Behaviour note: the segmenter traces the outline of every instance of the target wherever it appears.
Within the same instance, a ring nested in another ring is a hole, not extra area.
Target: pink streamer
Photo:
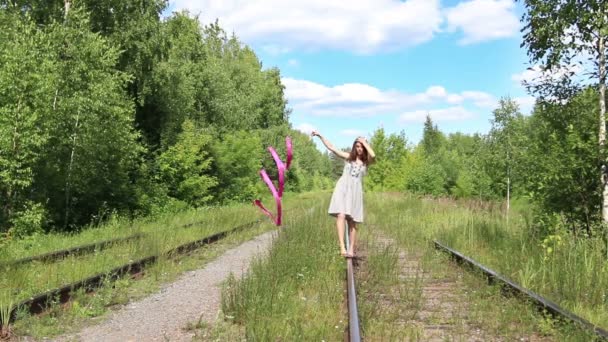
[[[293,156],[292,147],[292,142],[290,138],[288,137],[286,137],[287,155],[287,163],[286,168],[289,169],[290,167]]]
[[[293,157],[292,144],[290,137],[286,137],[287,157],[287,164],[285,165],[281,160],[273,147],[269,147],[268,149],[272,156],[277,166],[279,187],[278,191],[264,169],[260,170],[260,175],[262,179],[266,184],[274,197],[277,208],[277,213],[276,217],[262,204],[261,200],[257,199],[254,201],[254,205],[258,206],[277,226],[281,226],[282,218],[282,204],[281,202],[284,189],[285,175],[286,170],[291,166],[291,162]]]
[[[268,149],[272,156],[275,161],[276,166],[277,165],[279,181],[279,189],[278,193],[279,197],[282,197],[283,191],[284,189],[285,165],[280,159],[273,147],[268,147]]]

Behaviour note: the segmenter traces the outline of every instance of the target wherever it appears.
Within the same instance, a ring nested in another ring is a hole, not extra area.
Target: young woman
[[[357,224],[362,223],[364,214],[363,201],[363,189],[362,178],[367,174],[367,166],[375,159],[375,154],[371,147],[363,137],[357,138],[353,144],[350,153],[345,152],[337,149],[327,140],[316,131],[312,131],[312,136],[318,136],[329,151],[333,152],[337,156],[345,160],[343,173],[336,185],[332,195],[328,213],[336,218],[336,224],[341,255],[347,257],[354,257]],[[349,248],[347,252],[344,241],[345,222],[348,222],[349,232]]]

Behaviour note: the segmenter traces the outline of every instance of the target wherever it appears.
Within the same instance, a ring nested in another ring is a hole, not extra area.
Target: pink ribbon
[[[287,157],[287,163],[284,164],[273,147],[267,147],[274,160],[278,171],[278,183],[279,187],[278,191],[264,169],[260,170],[260,175],[262,179],[266,184],[274,197],[277,208],[277,214],[275,218],[272,213],[264,207],[260,199],[256,199],[253,204],[257,206],[278,226],[281,226],[282,210],[282,206],[281,202],[284,189],[285,175],[286,170],[290,167],[293,156],[292,149],[292,143],[290,137],[286,137]]]

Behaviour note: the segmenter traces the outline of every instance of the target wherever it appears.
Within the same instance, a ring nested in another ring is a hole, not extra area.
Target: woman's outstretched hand
[[[320,137],[319,131],[318,133],[316,130],[314,130],[311,132],[311,136],[316,137],[314,136],[318,136]]]

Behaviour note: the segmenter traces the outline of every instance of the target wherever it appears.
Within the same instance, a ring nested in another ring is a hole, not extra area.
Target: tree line
[[[606,146],[606,60],[608,32],[608,2],[599,0],[520,0],[524,7],[521,46],[526,49],[531,63],[536,66],[539,76],[525,83],[526,89],[538,99],[530,116],[522,115],[517,104],[508,97],[502,98],[493,113],[491,130],[486,134],[465,135],[460,133],[445,135],[427,118],[421,143],[408,148],[405,135],[393,134],[387,137],[383,130],[375,131],[372,143],[378,155],[378,167],[370,175],[369,189],[406,189],[415,193],[446,196],[504,200],[508,211],[511,197],[526,198],[534,209],[534,226],[544,234],[562,230],[580,236],[602,236],[608,245],[608,161]]]
[[[416,144],[409,143],[404,133],[389,135],[381,128],[374,131],[371,140],[377,155],[377,162],[366,178],[367,190],[388,191],[407,191],[415,194],[441,197],[464,198],[504,202],[507,208],[512,198],[524,199],[534,207],[535,226],[546,233],[559,227],[578,234],[594,235],[603,232],[601,221],[601,185],[599,177],[595,176],[600,155],[597,146],[597,91],[586,88],[565,104],[538,101],[530,115],[526,116],[522,114],[517,103],[509,97],[502,98],[493,113],[490,132],[483,134],[443,133],[430,117],[426,118],[421,141]]]
[[[99,222],[111,214],[138,216],[192,207],[250,200],[266,192],[257,172],[264,166],[272,173],[274,167],[265,150],[270,144],[283,154],[284,136],[290,135],[296,147],[294,166],[290,171],[287,191],[300,191],[324,188],[330,185],[331,165],[328,158],[319,152],[305,135],[290,128],[289,113],[278,68],[264,68],[254,52],[234,35],[228,35],[216,22],[202,26],[197,17],[185,12],[162,16],[168,4],[165,0],[124,1],[120,0],[0,0],[0,232],[13,238],[45,231],[74,231],[89,223]]]

